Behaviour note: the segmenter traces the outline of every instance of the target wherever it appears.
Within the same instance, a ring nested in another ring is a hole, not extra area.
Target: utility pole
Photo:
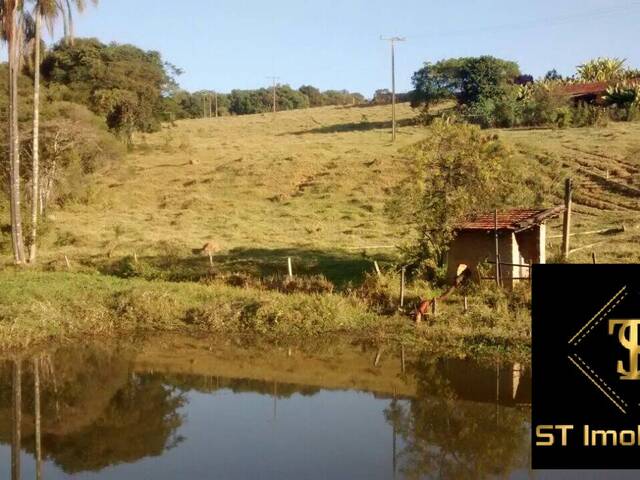
[[[272,80],[273,84],[273,113],[276,113],[277,109],[277,80],[280,78],[276,76],[268,76],[267,78]]]
[[[218,118],[218,98],[217,93],[218,92],[214,91],[215,110],[215,117]]]
[[[392,87],[392,141],[396,141],[396,110],[395,105],[396,101],[395,78],[395,46],[396,42],[402,42],[407,40],[403,37],[394,37],[386,38],[381,36],[380,39],[384,41],[389,41],[391,48],[391,65]]]

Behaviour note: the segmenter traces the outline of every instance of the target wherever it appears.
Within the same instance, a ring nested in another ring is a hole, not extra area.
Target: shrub
[[[380,278],[377,274],[371,273],[367,273],[361,285],[354,289],[350,290],[350,294],[357,299],[364,302],[374,311],[381,314],[390,314],[396,310],[397,302],[386,284]]]
[[[313,294],[332,293],[334,289],[334,285],[322,275],[315,275],[311,276],[295,276],[291,278],[283,276],[276,276],[268,277],[262,281],[263,287],[271,290],[275,290],[287,293],[296,293],[294,292]]]
[[[605,108],[583,102],[579,102],[572,110],[572,125],[576,127],[599,126],[603,126],[606,124],[608,116],[608,110]]]

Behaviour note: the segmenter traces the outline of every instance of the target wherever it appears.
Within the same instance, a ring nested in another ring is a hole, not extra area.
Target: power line
[[[392,89],[392,141],[395,142],[396,138],[396,109],[395,105],[396,101],[395,78],[395,44],[398,42],[404,42],[406,38],[400,37],[392,37],[386,38],[382,36],[379,38],[384,41],[388,41],[390,43],[391,51],[391,67]]]

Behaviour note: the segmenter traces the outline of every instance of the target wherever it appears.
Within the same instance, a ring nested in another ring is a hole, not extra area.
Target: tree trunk
[[[20,460],[21,448],[21,432],[22,412],[21,365],[21,360],[15,360],[13,367],[12,396],[12,432],[11,455],[11,472],[13,480],[19,480],[21,475],[21,464]]]
[[[34,107],[33,130],[33,144],[32,185],[31,239],[29,261],[33,264],[36,260],[37,227],[38,217],[39,187],[39,122],[40,100],[40,51],[41,29],[42,17],[39,11],[36,11],[35,34],[35,51],[34,74]]]
[[[25,259],[22,228],[20,190],[20,154],[18,114],[18,86],[19,64],[19,46],[18,6],[16,1],[12,5],[9,21],[8,51],[9,71],[9,99],[10,103],[9,114],[9,149],[10,171],[10,203],[14,260],[16,264],[23,264]]]
[[[42,480],[42,460],[41,437],[41,414],[40,391],[40,384],[39,363],[40,359],[37,357],[33,359],[34,377],[34,395],[35,435],[35,449],[36,471],[36,480]]]

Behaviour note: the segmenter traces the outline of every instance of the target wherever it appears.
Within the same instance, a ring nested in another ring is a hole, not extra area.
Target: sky
[[[254,88],[269,85],[269,76],[279,76],[279,82],[296,88],[303,84],[311,84],[322,89],[347,89],[371,96],[377,88],[389,88],[391,84],[389,43],[381,40],[381,36],[402,36],[407,38],[396,48],[396,75],[398,92],[411,89],[411,76],[424,62],[459,56],[491,55],[518,62],[523,72],[538,77],[553,68],[566,75],[574,73],[577,65],[595,56],[625,57],[630,65],[640,68],[639,30],[640,0],[538,0],[527,2],[508,0],[341,0],[271,0],[106,0],[101,0],[98,7],[91,7],[76,19],[76,36],[96,37],[105,42],[132,43],[142,48],[161,52],[164,59],[185,71],[178,79],[181,86],[190,91],[205,89],[227,92],[235,88]]]

